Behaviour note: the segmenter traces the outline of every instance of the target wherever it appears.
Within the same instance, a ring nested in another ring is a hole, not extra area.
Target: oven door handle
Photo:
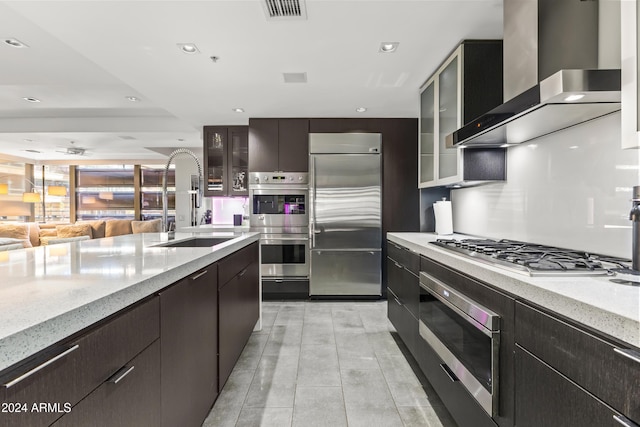
[[[420,271],[420,287],[429,293],[469,323],[476,327],[479,331],[491,338],[492,331],[498,331],[500,328],[500,316],[477,303],[473,302],[457,291],[449,287],[434,277],[423,271]],[[464,307],[462,308],[450,301],[450,298]]]

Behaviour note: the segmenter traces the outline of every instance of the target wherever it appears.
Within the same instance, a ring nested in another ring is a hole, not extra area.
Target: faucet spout
[[[203,193],[204,183],[201,163],[197,156],[191,150],[180,148],[175,150],[170,154],[164,169],[162,183],[163,187],[162,192],[162,228],[163,232],[169,231],[167,222],[168,212],[167,178],[169,169],[175,157],[182,155],[189,155],[195,162],[198,169],[198,191],[195,200],[195,207],[198,208],[203,197]]]

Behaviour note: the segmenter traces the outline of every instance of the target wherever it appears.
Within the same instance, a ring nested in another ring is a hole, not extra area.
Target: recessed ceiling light
[[[189,54],[199,53],[199,51],[196,45],[192,43],[178,43],[177,45],[179,49],[183,52]]]
[[[130,101],[133,102],[139,102],[140,100],[140,98],[133,96],[126,96],[125,98]]]
[[[366,112],[367,110],[367,108],[363,107],[358,107],[357,109],[356,107],[356,112],[363,113],[361,112]]]
[[[34,103],[37,103],[42,102],[38,99],[33,97],[24,97],[23,99],[26,101]]]
[[[583,98],[584,98],[585,95],[583,94],[573,94],[568,96],[563,100],[570,102],[579,100]]]
[[[380,46],[379,51],[381,53],[391,53],[396,51],[399,44],[399,42],[382,42]]]
[[[33,153],[38,153],[36,154],[42,153],[41,151],[33,149],[26,149],[22,151]]]
[[[574,146],[570,146],[569,149],[577,149],[580,147],[576,145],[572,145]]]
[[[237,113],[243,113],[244,111],[244,109],[242,108],[233,108],[232,110]]]
[[[5,39],[4,42],[8,45],[15,48],[28,48],[29,46],[22,42],[18,40],[13,38],[8,38],[10,39]]]
[[[177,141],[182,142],[186,141],[182,138],[178,138]]]

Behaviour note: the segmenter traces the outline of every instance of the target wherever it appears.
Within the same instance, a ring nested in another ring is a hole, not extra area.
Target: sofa
[[[102,219],[100,220],[83,220],[77,221],[73,224],[65,223],[6,222],[0,222],[0,251],[54,244],[132,234],[154,232],[161,232],[161,220],[138,221],[126,219]]]

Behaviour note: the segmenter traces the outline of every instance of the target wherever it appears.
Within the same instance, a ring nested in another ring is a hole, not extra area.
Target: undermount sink
[[[211,247],[227,241],[232,239],[235,237],[225,237],[223,238],[192,238],[184,240],[172,242],[160,245],[158,246],[167,247]]]

